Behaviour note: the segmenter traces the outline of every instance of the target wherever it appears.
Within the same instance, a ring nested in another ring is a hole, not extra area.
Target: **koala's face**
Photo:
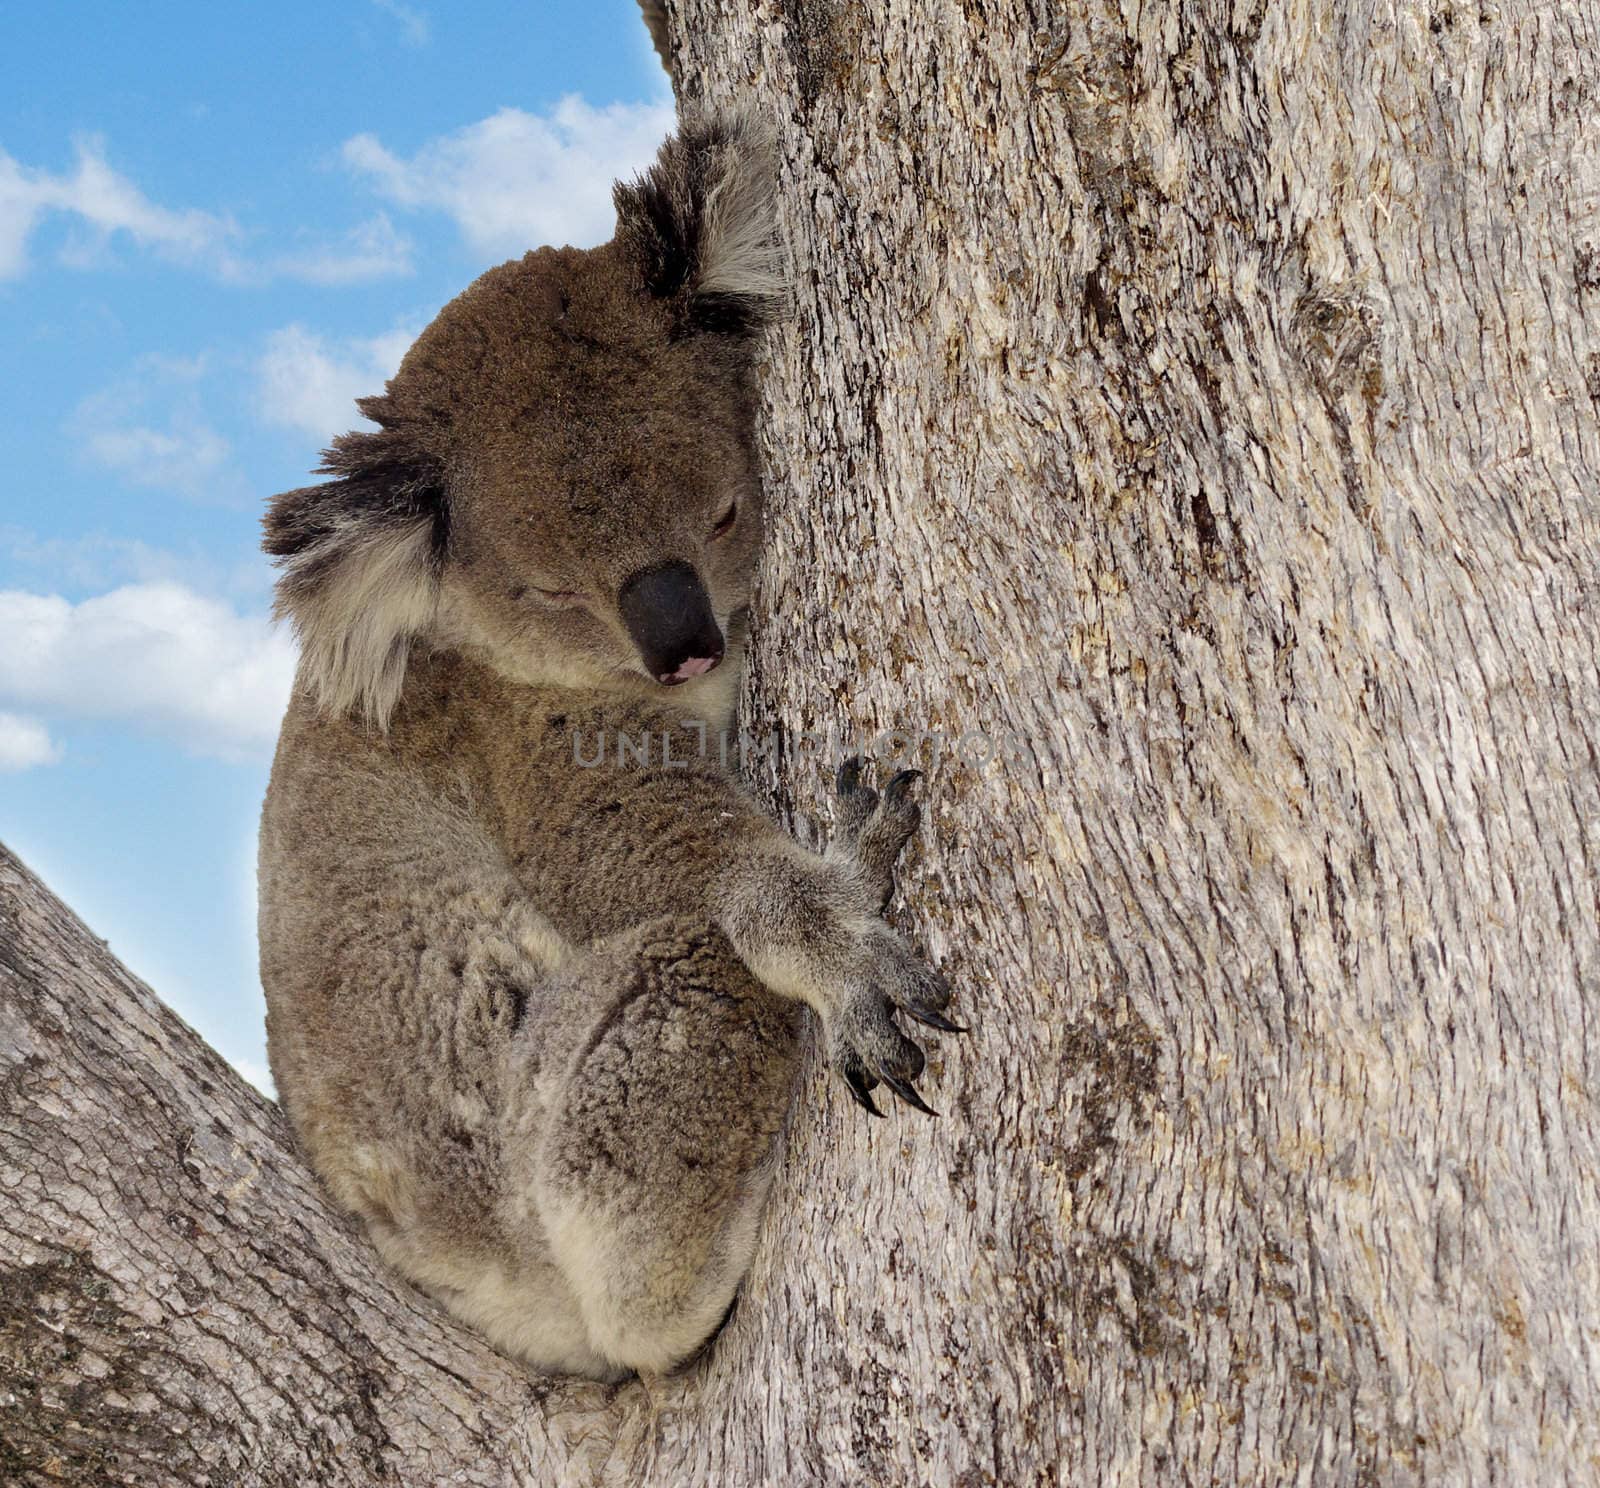
[[[330,707],[360,706],[380,724],[399,693],[411,639],[425,635],[482,648],[511,676],[576,685],[679,686],[716,668],[724,658],[730,618],[746,605],[761,529],[761,504],[754,440],[753,338],[782,297],[770,200],[770,146],[745,120],[692,127],[664,146],[656,167],[632,187],[618,188],[618,237],[595,251],[545,249],[487,273],[445,309],[413,347],[384,395],[359,404],[381,429],[336,440],[323,468],[338,479],[275,498],[267,519],[267,548],[284,563],[278,606],[295,620],[305,650],[306,674]]]
[[[583,681],[630,673],[670,687],[712,670],[723,659],[729,618],[746,605],[760,536],[761,500],[753,433],[755,395],[748,345],[722,334],[677,335],[671,310],[637,291],[615,249],[544,252],[492,273],[446,311],[417,345],[391,388],[389,403],[450,410],[449,420],[433,433],[447,490],[449,530],[440,579],[447,606],[458,622],[484,636],[511,670]]]

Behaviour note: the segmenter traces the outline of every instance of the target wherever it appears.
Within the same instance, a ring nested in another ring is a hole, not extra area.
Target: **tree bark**
[[[0,874],[0,1481],[136,1483],[1520,1484],[1600,1481],[1599,763],[1600,0],[1462,7],[911,0],[886,7],[770,0],[678,0],[666,8],[680,88],[698,102],[762,101],[778,119],[797,311],[770,346],[767,431],[770,531],[746,707],[756,736],[786,730],[757,775],[802,832],[827,812],[826,772],[804,735],[921,731],[928,820],[896,914],[953,976],[972,1035],[940,1040],[922,1087],[945,1116],[868,1122],[819,1071],[802,1093],[753,1274],[711,1356],[678,1378],[608,1388],[529,1379],[397,1286],[316,1193],[280,1122],[9,859]]]
[[[752,697],[760,727],[928,730],[944,742],[905,916],[951,974],[974,1035],[944,1042],[925,1087],[945,1120],[864,1126],[832,1092],[807,1095],[749,1300],[765,1340],[715,1405],[754,1479],[916,1483],[1600,1483],[1599,773],[1600,5],[1232,4],[928,0],[884,6],[680,0],[670,10],[680,86],[715,104],[752,94],[776,106],[786,155],[783,200],[801,288],[768,373],[772,517]],[[790,752],[770,782],[808,816],[826,784]],[[988,765],[949,746],[969,729],[1014,748]]]

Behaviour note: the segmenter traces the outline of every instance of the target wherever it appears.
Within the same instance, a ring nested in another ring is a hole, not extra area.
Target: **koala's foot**
[[[922,1049],[900,1030],[892,1015],[898,1010],[937,1030],[960,1033],[967,1031],[943,1015],[951,996],[947,980],[921,962],[893,932],[884,927],[867,945],[865,974],[849,989],[829,1023],[829,1058],[857,1102],[872,1115],[882,1116],[870,1093],[880,1082],[917,1110],[937,1115],[923,1100],[913,1084],[926,1066]],[[851,756],[840,768],[837,784],[840,801],[838,846],[855,857],[866,883],[884,907],[893,893],[893,865],[920,821],[920,810],[909,789],[921,772],[906,769],[892,776],[880,793],[864,782],[862,759]]]

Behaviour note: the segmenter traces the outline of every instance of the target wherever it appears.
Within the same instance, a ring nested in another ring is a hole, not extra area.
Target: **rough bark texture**
[[[924,750],[929,823],[899,913],[957,979],[973,1035],[941,1041],[923,1087],[946,1116],[871,1123],[820,1077],[803,1092],[754,1275],[712,1357],[679,1379],[606,1388],[532,1383],[393,1286],[317,1197],[278,1121],[7,860],[0,884],[0,1481],[44,1482],[1471,1484],[1600,1481],[1600,1018],[1597,477],[1600,448],[1600,5],[1074,5],[678,0],[666,10],[681,86],[696,100],[764,100],[778,120],[798,307],[770,354],[771,537],[750,702],[758,730],[981,732],[1005,758]],[[824,801],[824,768],[793,748],[761,768],[797,821]]]
[[[769,450],[774,509],[754,691],[762,722],[1015,736],[1014,759],[932,767],[921,870],[906,881],[909,920],[953,975],[974,1028],[924,1083],[945,1121],[864,1127],[832,1092],[807,1102],[767,1228],[776,1241],[750,1296],[765,1341],[716,1401],[717,1433],[756,1480],[992,1483],[1454,1483],[1600,1481],[1600,924],[1597,920],[1600,534],[1600,5],[923,1],[878,5],[682,0],[669,8],[681,86],[698,98],[771,100],[786,149],[785,210],[801,281],[795,322],[771,356]],[[787,757],[778,773],[802,812],[821,800],[822,778]],[[714,1464],[716,1448],[685,1433],[681,1450]]]

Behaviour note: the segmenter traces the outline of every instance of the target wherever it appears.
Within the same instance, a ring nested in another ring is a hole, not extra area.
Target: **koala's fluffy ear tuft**
[[[754,113],[743,113],[687,121],[661,148],[655,163],[633,183],[618,183],[613,193],[618,215],[617,241],[637,262],[645,289],[654,296],[679,301],[685,330],[752,336],[782,313],[788,294],[775,209],[776,154],[772,132]]]
[[[448,512],[442,472],[403,429],[392,426],[340,436],[326,453],[319,471],[334,480],[274,496],[264,521],[264,548],[280,565],[275,614],[292,622],[301,644],[303,675],[323,707],[341,713],[357,708],[370,725],[383,730],[399,695],[412,639],[430,625],[436,612],[439,580],[448,541]],[[383,424],[388,410],[384,398],[371,398],[357,403],[364,414]]]

